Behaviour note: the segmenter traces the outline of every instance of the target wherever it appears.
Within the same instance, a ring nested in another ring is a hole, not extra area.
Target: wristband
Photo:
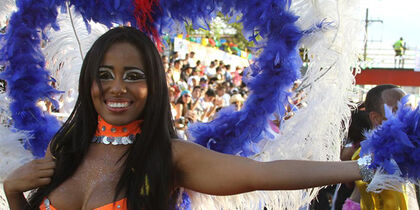
[[[370,155],[365,155],[357,160],[357,161],[360,171],[361,176],[363,181],[366,182],[370,182],[373,178],[375,173],[374,169],[369,168],[372,162],[372,156]]]

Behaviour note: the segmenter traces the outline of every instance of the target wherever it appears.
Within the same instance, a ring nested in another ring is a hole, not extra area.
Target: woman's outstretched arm
[[[316,161],[292,160],[281,160],[269,162],[259,162],[247,158],[219,153],[204,148],[195,144],[177,140],[173,142],[174,160],[177,171],[177,185],[199,192],[216,195],[228,195],[242,193],[257,190],[290,190],[307,188],[357,180],[361,178],[358,166],[356,161],[330,162]]]

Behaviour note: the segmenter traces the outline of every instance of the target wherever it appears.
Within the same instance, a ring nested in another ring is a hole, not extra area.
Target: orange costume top
[[[141,132],[141,128],[138,126],[141,122],[140,120],[136,121],[124,126],[116,126],[109,124],[98,115],[98,128],[96,131],[93,143],[99,143],[116,145],[121,144],[132,144],[132,137]],[[94,209],[95,210],[127,210],[127,197],[120,200],[112,203],[110,203],[105,205]],[[57,210],[51,203],[49,199],[45,197],[45,199],[38,209],[42,210]],[[141,195],[149,195],[150,187],[148,178],[146,174],[144,185],[141,187],[140,192]]]
[[[94,209],[95,210],[127,210],[127,199],[125,198],[122,199],[113,203],[108,204]],[[51,204],[47,197],[42,204],[40,206],[40,210],[57,210],[56,208],[51,205]]]

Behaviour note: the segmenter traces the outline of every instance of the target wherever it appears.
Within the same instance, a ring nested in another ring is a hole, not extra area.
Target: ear
[[[372,112],[369,112],[369,118],[371,125],[372,128],[376,128],[377,126],[381,125],[383,120],[383,116],[379,113],[374,111],[370,111]]]

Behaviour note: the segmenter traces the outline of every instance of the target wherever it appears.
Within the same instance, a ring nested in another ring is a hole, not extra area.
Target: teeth
[[[109,102],[106,104],[112,108],[123,108],[128,107],[129,103],[128,102],[118,103],[113,102]]]

